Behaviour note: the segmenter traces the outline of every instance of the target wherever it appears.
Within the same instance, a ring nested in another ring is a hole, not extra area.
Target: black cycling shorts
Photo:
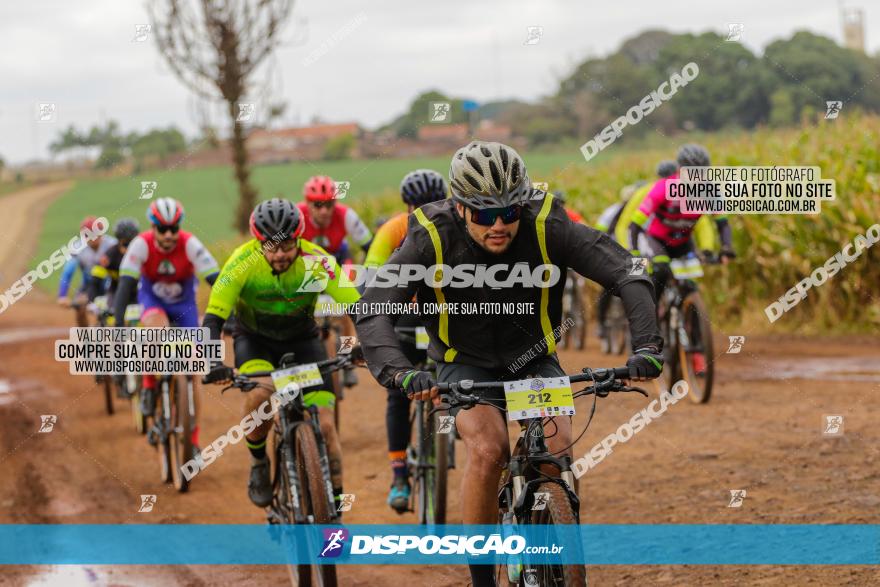
[[[296,364],[319,362],[328,359],[327,351],[320,339],[316,337],[285,341],[278,341],[243,332],[239,328],[233,338],[234,343],[235,367],[239,368],[249,360],[260,359],[267,361],[276,368],[280,368],[280,358],[287,353],[294,353]],[[324,384],[321,389],[336,393],[330,373],[323,373]],[[317,388],[307,388],[305,392],[314,391]]]

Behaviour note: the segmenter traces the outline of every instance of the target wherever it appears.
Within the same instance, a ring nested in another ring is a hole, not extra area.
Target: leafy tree
[[[235,175],[239,188],[239,201],[234,218],[234,227],[242,234],[247,234],[249,217],[256,203],[257,192],[251,181],[245,130],[239,118],[239,106],[250,92],[254,91],[257,72],[281,42],[281,31],[292,9],[293,0],[152,0],[149,5],[152,26],[159,49],[167,64],[180,81],[202,98],[210,100],[220,100],[225,104],[232,129],[231,142]]]
[[[184,151],[186,148],[186,140],[182,133],[174,127],[170,127],[166,129],[156,129],[152,130],[146,134],[136,137],[130,144],[132,155],[139,164],[143,163],[145,158],[151,156],[156,156],[163,164],[168,155],[175,153]]]
[[[327,143],[324,148],[323,158],[329,161],[350,159],[353,151],[356,145],[356,140],[353,134],[348,133],[331,138]]]
[[[437,91],[432,90],[421,94],[414,99],[407,113],[399,117],[388,126],[400,137],[415,137],[420,127],[430,123],[430,102],[450,102],[450,112],[446,123],[460,123],[468,121],[468,113],[464,112],[462,105],[464,100],[451,98]]]
[[[699,129],[712,130],[733,124],[749,127],[766,119],[769,108],[769,93],[765,85],[769,78],[758,59],[740,43],[725,42],[723,38],[713,32],[699,35],[685,34],[677,36],[664,46],[654,66],[655,81],[658,85],[674,73],[680,73],[683,67],[690,62],[695,62],[699,68],[699,75],[678,92],[667,104],[672,108],[680,125],[691,120]]]
[[[795,120],[799,117],[803,109],[809,105],[814,109],[825,112],[825,101],[842,100],[865,106],[876,110],[880,106],[876,76],[880,72],[876,59],[872,60],[854,51],[837,45],[832,39],[804,31],[794,33],[791,39],[772,42],[765,50],[763,61],[774,74],[773,90],[784,89],[790,94],[795,110]]]

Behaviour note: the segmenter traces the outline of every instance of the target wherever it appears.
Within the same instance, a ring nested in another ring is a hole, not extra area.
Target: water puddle
[[[25,584],[29,587],[92,587],[100,583],[97,573],[88,566],[68,565],[62,566],[54,566],[35,577],[30,578]]]
[[[871,382],[880,382],[880,358],[872,357],[833,357],[815,358],[791,357],[789,358],[770,358],[752,362],[737,368],[735,378],[739,380],[779,380],[798,379],[836,381]]]
[[[69,333],[69,328],[51,327],[43,327],[39,328],[16,328],[0,330],[0,344],[9,344],[39,339],[67,337]]]

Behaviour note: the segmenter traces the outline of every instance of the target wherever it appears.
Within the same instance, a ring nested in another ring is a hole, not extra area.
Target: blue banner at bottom
[[[441,526],[391,525],[275,526],[258,525],[0,525],[0,564],[172,564],[411,564],[430,565],[515,563],[617,565],[880,565],[880,525],[587,525],[571,526],[445,525]]]

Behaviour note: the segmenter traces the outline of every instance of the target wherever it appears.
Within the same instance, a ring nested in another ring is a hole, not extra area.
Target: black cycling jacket
[[[657,328],[651,280],[645,275],[630,275],[632,256],[605,233],[571,221],[558,200],[547,194],[543,199],[529,200],[524,206],[517,233],[507,251],[501,254],[488,253],[471,238],[451,199],[425,205],[411,215],[406,241],[389,257],[388,264],[443,265],[454,267],[464,264],[482,265],[528,263],[529,272],[544,264],[557,266],[562,277],[552,287],[544,288],[516,285],[494,289],[488,286],[459,288],[451,287],[434,288],[423,281],[409,281],[405,286],[379,287],[374,282],[366,288],[355,320],[358,336],[372,373],[382,386],[391,387],[395,373],[413,368],[403,353],[393,327],[394,317],[371,311],[371,304],[391,302],[405,304],[416,294],[419,303],[531,303],[534,313],[478,315],[456,313],[421,315],[430,339],[429,356],[435,361],[467,364],[492,369],[502,369],[521,362],[524,357],[552,354],[559,339],[564,287],[568,267],[598,283],[621,297],[630,322],[634,350],[649,345],[662,349],[662,341]],[[508,271],[502,271],[497,278],[503,282],[508,276]]]

